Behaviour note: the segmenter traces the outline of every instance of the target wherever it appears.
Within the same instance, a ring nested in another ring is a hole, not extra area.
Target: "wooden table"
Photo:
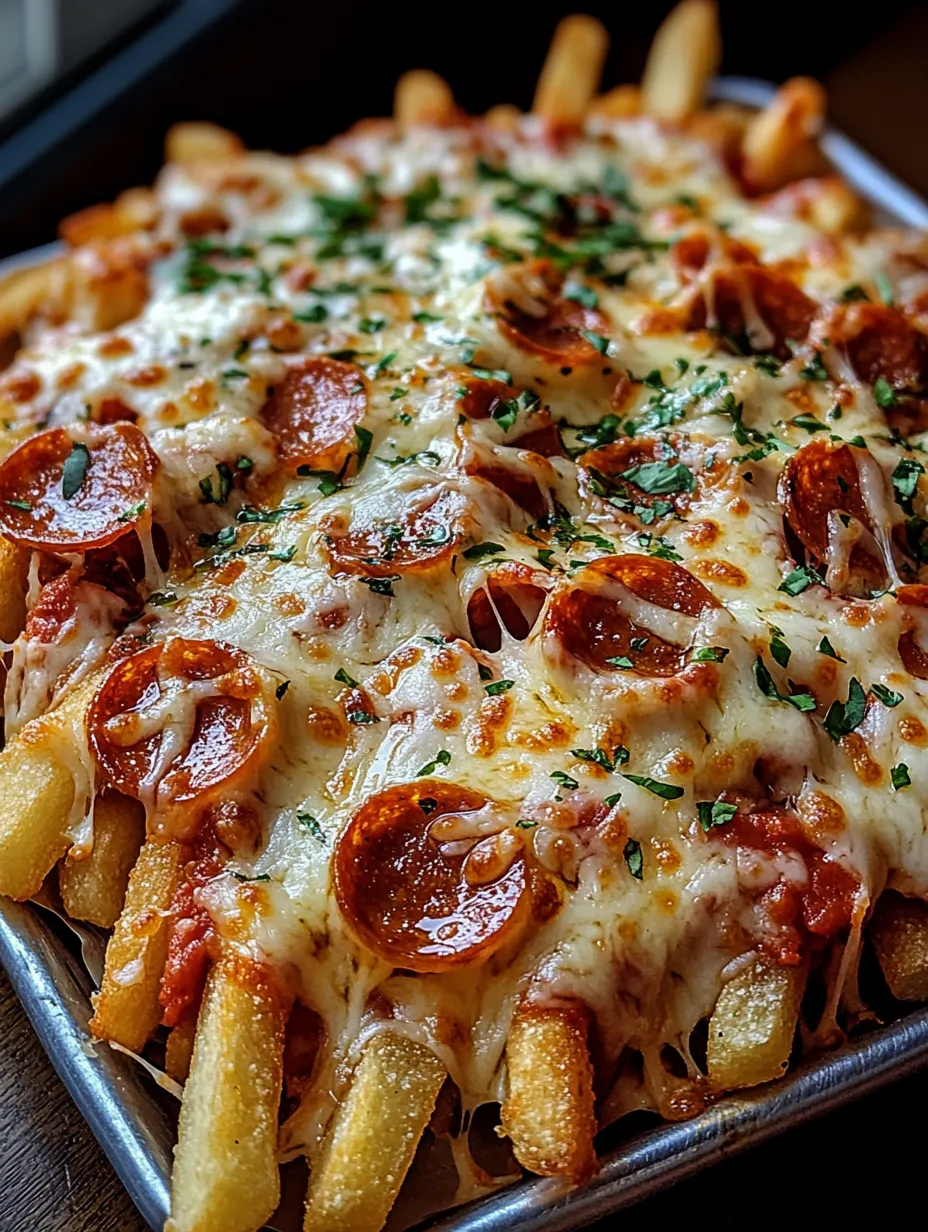
[[[627,1232],[649,1232],[668,1226],[713,1230],[790,1225],[800,1231],[824,1221],[833,1226],[856,1224],[874,1203],[894,1227],[911,1217],[913,1229],[925,1226],[926,1201],[922,1190],[928,1072],[829,1117],[801,1127],[784,1138],[698,1176],[608,1223]],[[4,976],[0,973],[0,1232],[146,1232],[144,1225],[42,1051]],[[927,195],[928,166],[922,157],[921,125],[899,124],[899,117],[928,116],[928,6],[920,5],[840,70],[828,82],[833,111],[841,125]]]

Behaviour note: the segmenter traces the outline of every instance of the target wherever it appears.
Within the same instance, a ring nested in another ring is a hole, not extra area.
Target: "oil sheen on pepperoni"
[[[174,838],[187,839],[195,828],[199,809],[236,785],[246,784],[270,749],[276,724],[253,659],[240,649],[215,641],[176,638],[144,649],[116,664],[96,695],[88,714],[88,730],[92,747],[105,778],[114,787],[149,804],[152,828]],[[180,734],[169,758],[163,744],[176,729]],[[146,715],[159,714],[148,732],[142,726]]]
[[[71,429],[53,428],[33,436],[16,448],[0,466],[0,532],[23,547],[54,552],[84,551],[108,545],[137,525],[149,509],[159,460],[141,431],[130,423],[122,422],[110,425]]]
[[[623,612],[613,584],[617,582],[640,599],[672,612],[695,618],[720,605],[711,593],[687,570],[670,561],[636,554],[599,558],[557,589],[545,617],[545,636],[553,638],[570,654],[597,672],[629,671],[644,676],[662,677],[676,674],[686,665],[687,647],[664,639]],[[615,663],[616,658],[628,660],[632,666]]]
[[[376,955],[395,966],[421,972],[439,972],[483,961],[517,934],[531,913],[531,898],[523,845],[513,830],[507,831],[509,853],[497,876],[473,877],[474,853],[480,845],[497,841],[495,835],[476,839],[476,845],[462,854],[461,843],[442,843],[434,836],[436,823],[451,813],[466,818],[486,806],[486,798],[470,789],[431,778],[387,789],[370,798],[353,816],[339,843],[335,864],[335,889],[340,908],[360,941]]]
[[[304,466],[319,470],[340,471],[355,445],[354,429],[363,419],[368,407],[368,387],[363,373],[355,365],[323,356],[307,359],[291,367],[262,410],[264,425],[277,436],[280,459],[291,467]]]
[[[778,494],[788,525],[805,548],[821,562],[827,559],[829,542],[828,515],[833,511],[849,514],[868,529],[872,529],[870,515],[862,494],[858,469],[851,446],[817,439],[799,449],[789,460],[780,476]]]

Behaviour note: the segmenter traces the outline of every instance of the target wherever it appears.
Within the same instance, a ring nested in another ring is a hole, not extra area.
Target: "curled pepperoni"
[[[519,833],[493,816],[491,803],[477,791],[433,778],[387,789],[370,798],[354,815],[339,843],[335,861],[335,889],[340,908],[361,942],[379,957],[396,966],[420,972],[439,972],[484,961],[518,933],[532,911],[524,845]]]
[[[367,521],[358,519],[350,524],[341,516],[328,517],[321,525],[326,534],[325,550],[331,566],[337,570],[369,577],[386,577],[398,573],[429,570],[449,562],[465,532],[463,520],[467,505],[466,497],[451,489],[428,488],[415,494],[415,503],[397,520],[380,519]]]
[[[88,717],[88,732],[97,761],[108,782],[126,794],[144,801],[155,818],[155,830],[183,841],[194,831],[198,817],[192,806],[204,807],[237,786],[246,787],[272,746],[276,725],[267,687],[250,656],[236,648],[220,642],[177,638],[144,649],[116,664],[94,698]]]
[[[810,555],[818,562],[830,563],[832,537],[842,535],[853,527],[852,519],[867,531],[873,532],[872,520],[863,495],[857,457],[867,452],[844,443],[837,444],[817,438],[797,451],[790,459],[780,476],[778,493],[787,526]],[[885,565],[855,539],[851,543],[847,565],[849,575],[861,575],[876,587],[886,579]]]
[[[756,893],[755,901],[761,920],[758,941],[762,948],[783,965],[796,965],[801,961],[805,933],[828,938],[850,925],[860,887],[859,881],[852,873],[806,838],[796,817],[785,808],[773,808],[757,813],[739,813],[719,831],[722,841],[739,850],[739,872],[743,865]],[[763,863],[755,863],[758,853],[764,857]]]
[[[535,625],[542,609],[550,582],[550,576],[519,562],[505,562],[488,575],[485,586],[476,589],[468,601],[467,616],[474,644],[480,648],[495,653],[501,649],[503,627],[515,640],[525,640]]]
[[[588,308],[560,295],[564,277],[547,260],[536,260],[506,271],[506,280],[488,281],[485,300],[488,311],[496,314],[500,333],[517,348],[557,366],[580,366],[602,361],[602,352],[580,331],[585,331],[601,336],[610,330],[609,320],[596,308]]]
[[[773,353],[783,359],[792,357],[786,339],[800,341],[806,338],[817,310],[816,304],[790,279],[762,266],[742,264],[723,267],[712,271],[710,284],[703,287],[701,295],[691,303],[685,327],[694,330],[716,325],[729,336],[745,340],[752,351]]]
[[[285,378],[276,388],[261,412],[264,425],[277,436],[281,460],[292,467],[305,466],[318,470],[341,471],[354,445],[354,429],[364,417],[368,404],[368,389],[365,377],[355,365],[326,357],[313,357],[290,367]]]
[[[828,316],[827,329],[831,342],[845,352],[857,376],[871,384],[882,378],[896,389],[919,389],[924,383],[928,358],[928,338],[918,330],[895,308],[879,304],[858,302],[835,308]]]
[[[688,648],[654,632],[646,623],[639,606],[627,601],[623,591],[663,610],[695,618],[720,605],[711,593],[684,568],[667,560],[639,555],[622,555],[598,559],[557,588],[545,616],[544,635],[597,672],[631,671],[644,676],[663,677],[678,673],[686,664]],[[623,608],[635,610],[638,620]]]
[[[150,506],[158,459],[140,430],[128,423],[77,429],[54,428],[40,433],[19,445],[0,466],[0,532],[23,547],[54,552],[83,551],[108,545],[150,515]]]
[[[477,456],[465,464],[466,473],[475,475],[491,484],[506,495],[518,506],[530,515],[533,521],[541,521],[549,511],[549,500],[531,466],[519,465],[515,461],[512,467]]]

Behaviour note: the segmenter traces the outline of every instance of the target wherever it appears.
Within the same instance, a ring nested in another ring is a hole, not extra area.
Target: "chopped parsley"
[[[395,592],[393,589],[393,584],[401,579],[400,575],[389,575],[384,577],[359,578],[360,582],[368,587],[371,592],[384,596],[391,597],[395,597]]]
[[[898,403],[897,395],[885,377],[881,376],[874,382],[873,388],[874,396],[877,403],[880,408],[885,409],[891,408]]]
[[[845,702],[836,701],[832,703],[824,719],[824,726],[827,733],[835,743],[839,743],[843,736],[853,732],[863,721],[867,706],[866,693],[857,678],[852,678],[849,684],[848,697]]]
[[[317,819],[311,814],[304,812],[297,812],[297,822],[310,833],[312,837],[321,843],[325,844],[326,838],[323,830]]]
[[[900,704],[904,699],[904,695],[888,688],[879,683],[871,684],[871,691],[882,704],[888,708],[894,708]]]
[[[771,700],[790,705],[802,712],[814,711],[817,704],[814,697],[809,693],[792,693],[785,695],[780,692],[772,678],[761,656],[757,656],[753,666],[755,680],[761,692]]]
[[[796,596],[803,592],[812,584],[824,585],[824,581],[818,572],[804,565],[799,565],[790,572],[777,589],[793,596]]]
[[[727,657],[730,652],[728,648],[711,646],[698,648],[693,654],[692,661],[697,662],[721,662]]]
[[[835,650],[827,636],[823,636],[817,648],[818,652],[842,663],[847,662]]]
[[[899,763],[891,768],[891,780],[894,791],[898,791],[903,788],[911,785],[911,779],[908,766],[904,763]]]
[[[84,483],[90,461],[90,453],[86,445],[81,442],[75,442],[68,457],[64,461],[62,473],[62,494],[65,499],[70,501],[80,490]]]
[[[579,788],[578,781],[562,771],[554,771],[548,776],[560,786],[568,790],[575,790]]]
[[[636,880],[643,880],[643,858],[641,846],[638,840],[629,838],[626,843],[623,850],[623,856],[630,873]]]
[[[462,554],[465,559],[472,561],[478,561],[488,556],[497,555],[505,551],[504,546],[491,542],[485,542],[468,547]]]
[[[709,801],[701,801],[696,804],[699,823],[704,832],[709,833],[712,828],[727,824],[737,813],[737,805],[718,799],[713,802]]]
[[[438,752],[433,760],[427,763],[417,771],[417,777],[426,777],[434,774],[438,766],[446,766],[450,763],[452,754],[448,751],[443,749]]]
[[[666,800],[674,800],[680,798],[684,793],[684,789],[679,786],[657,780],[649,776],[640,776],[627,773],[623,773],[622,777],[631,782]]]
[[[509,679],[503,679],[484,685],[485,691],[489,696],[496,696],[509,691],[513,686],[515,682]]]
[[[571,750],[571,755],[581,761],[596,765],[610,773],[614,773],[618,766],[627,764],[629,757],[629,750],[624,746],[617,746],[613,751],[612,757],[603,749],[598,747],[589,749],[578,748]]]

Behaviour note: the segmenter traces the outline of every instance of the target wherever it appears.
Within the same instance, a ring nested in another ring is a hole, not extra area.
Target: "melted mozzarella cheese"
[[[177,549],[165,599],[145,613],[151,637],[211,637],[244,649],[290,686],[279,703],[280,733],[262,783],[267,839],[259,857],[220,877],[197,892],[227,941],[274,967],[323,1019],[325,1041],[310,1092],[284,1131],[284,1151],[313,1153],[362,1043],[386,1022],[423,1040],[444,1060],[469,1109],[503,1094],[505,1037],[516,1001],[579,999],[592,1009],[610,1066],[629,1048],[643,1053],[647,1093],[618,1084],[604,1104],[608,1114],[664,1099],[663,1043],[689,1058],[689,1037],[746,951],[763,943],[767,923],[755,900],[778,879],[803,888],[809,875],[801,856],[741,850],[699,827],[697,805],[720,797],[788,802],[803,819],[831,809],[831,827],[808,832],[874,896],[887,883],[928,896],[928,840],[922,821],[928,783],[928,684],[909,678],[898,656],[899,635],[928,618],[887,596],[857,602],[815,585],[796,595],[781,585],[792,569],[776,484],[786,459],[818,428],[872,447],[860,465],[861,489],[893,587],[901,581],[891,528],[905,519],[893,498],[892,473],[901,456],[871,395],[832,347],[822,351],[833,380],[808,380],[806,350],[773,369],[717,346],[711,332],[641,326],[688,293],[654,215],[687,199],[766,261],[791,261],[808,295],[836,299],[846,283],[869,279],[904,237],[843,241],[840,261],[812,264],[813,226],[744,199],[705,147],[646,119],[594,125],[556,153],[531,128],[497,140],[502,172],[478,175],[471,130],[363,131],[293,160],[249,155],[238,178],[211,167],[170,167],[160,179],[161,237],[175,250],[152,268],[153,297],[141,316],[114,331],[121,345],[66,329],[41,336],[17,360],[41,382],[35,400],[14,409],[20,426],[69,421],[109,397],[134,410],[163,463],[155,512]],[[356,941],[332,894],[332,854],[355,809],[378,790],[412,782],[442,752],[435,774],[479,791],[519,818],[534,861],[558,883],[561,909],[477,968],[425,976],[393,971]],[[542,631],[554,595],[590,560],[620,552],[677,559],[714,594],[720,606],[688,618],[608,581],[602,595],[644,629],[683,648],[719,647],[703,678],[592,671]],[[560,365],[516,344],[487,305],[487,292],[537,316],[524,268],[540,251],[537,217],[556,192],[597,193],[608,170],[626,175],[637,209],[593,256],[555,253],[594,294],[607,324],[594,363]],[[260,409],[291,363],[321,353],[349,358],[368,381],[370,453],[357,476],[282,475]],[[431,571],[402,570],[387,589],[330,563],[331,526],[400,526],[436,486],[460,499],[460,552]],[[630,432],[661,437],[669,456],[704,466],[704,481],[677,517],[582,494],[576,455]],[[542,575],[543,613],[522,640],[502,625],[498,652],[475,650],[468,603],[502,559]],[[531,389],[561,429],[571,455],[544,460],[512,446],[532,417],[461,421],[461,382],[478,375]],[[853,739],[831,740],[821,720],[856,680],[903,694],[892,709],[873,699]],[[188,692],[126,737],[167,729],[163,762],[188,741],[200,692]],[[491,466],[543,485],[550,520],[544,527],[485,476]],[[229,223],[212,250],[183,244],[178,219],[211,206]],[[815,696],[813,713],[762,693],[753,673],[761,655],[785,697],[793,679]],[[776,341],[761,306],[744,290],[740,303],[747,339],[760,351]],[[340,711],[344,674],[366,691],[376,722],[352,726]],[[204,503],[202,480],[243,457],[250,463],[221,502]],[[837,585],[857,531],[837,524],[827,579]],[[608,836],[609,828],[641,845],[640,880]],[[712,266],[699,276],[710,328],[718,324]],[[19,647],[9,688],[20,691],[36,666]],[[627,749],[610,771],[572,751]],[[517,212],[498,201],[529,183],[535,194]],[[906,764],[913,786],[894,793],[889,767]],[[774,633],[789,647],[788,671],[770,657]],[[485,688],[486,669],[512,687],[495,698]],[[90,616],[78,614],[83,647],[94,646]],[[286,348],[273,343],[282,319],[290,325]],[[49,680],[63,664],[45,649]],[[28,686],[48,696],[44,674]]]

